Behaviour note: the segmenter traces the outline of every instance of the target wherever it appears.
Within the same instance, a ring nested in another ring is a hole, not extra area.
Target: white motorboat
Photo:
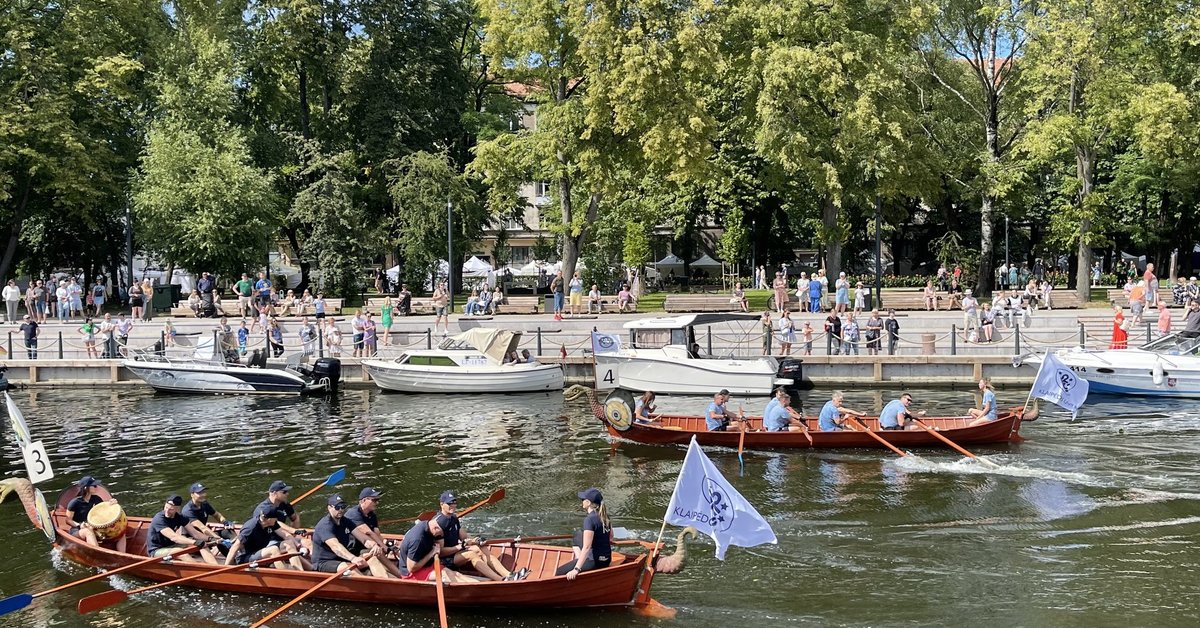
[[[435,349],[411,349],[394,360],[365,360],[362,365],[381,389],[391,391],[421,393],[497,393],[530,392],[562,389],[564,380],[562,366],[536,363],[507,363],[506,356],[517,350],[521,333],[495,329],[475,328],[445,340]]]
[[[635,320],[624,325],[630,332],[629,344],[614,351],[597,350],[595,356],[597,373],[603,384],[638,391],[652,390],[656,393],[709,396],[724,388],[737,395],[770,395],[776,387],[797,387],[801,384],[800,359],[777,360],[771,357],[743,358],[704,354],[696,340],[696,326],[718,326],[723,329],[738,325],[749,326],[757,335],[759,316],[752,314],[696,314]]]
[[[336,394],[340,378],[340,361],[334,358],[320,358],[311,366],[302,364],[299,353],[282,368],[268,368],[265,350],[256,350],[247,356],[247,363],[227,362],[219,358],[169,358],[162,354],[140,353],[132,359],[124,361],[123,366],[158,391],[177,393],[210,394]]]
[[[1200,338],[1194,335],[1170,334],[1137,348],[1114,350],[1084,350],[1077,347],[1054,351],[1058,359],[1089,382],[1090,392],[1126,395],[1184,397],[1200,398]],[[1025,355],[1015,359],[1013,363],[1040,366],[1043,357],[1039,355]]]

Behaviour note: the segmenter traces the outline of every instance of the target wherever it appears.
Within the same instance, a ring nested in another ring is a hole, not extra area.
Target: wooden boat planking
[[[524,581],[448,584],[444,587],[447,605],[459,607],[560,608],[639,606],[655,603],[648,593],[654,570],[645,568],[648,554],[631,555],[614,552],[612,567],[581,573],[573,582],[554,574],[558,566],[572,559],[570,547],[518,543],[506,545],[490,545],[485,548],[510,569],[529,568],[532,574]],[[145,539],[151,523],[148,517],[128,517],[127,552],[122,553],[105,546],[95,547],[70,534],[71,521],[65,506],[77,492],[70,488],[60,496],[52,516],[56,530],[56,546],[78,563],[101,568],[116,568],[145,559]],[[436,588],[434,582],[388,579],[357,575],[337,580],[322,588],[315,596],[322,599],[367,603],[422,606],[436,606]],[[321,572],[285,570],[266,567],[260,569],[232,572],[189,582],[187,586],[240,593],[293,597],[305,591],[329,575]],[[216,570],[217,566],[177,561],[157,562],[129,571],[129,575],[160,582]],[[403,535],[383,534],[398,542]],[[100,497],[108,499],[108,494],[101,488]],[[649,550],[654,543],[640,543]]]
[[[687,445],[694,435],[701,446],[722,446],[737,449],[741,435],[733,424],[728,431],[708,431],[703,416],[687,415],[661,415],[655,424],[631,422],[627,429],[621,430],[606,416],[605,409],[595,398],[594,393],[588,396],[594,413],[612,437],[642,444],[663,445]],[[882,444],[864,432],[849,430],[829,432],[819,430],[819,420],[814,417],[804,417],[809,433],[752,431],[745,434],[745,447],[749,449],[824,448],[883,448]],[[1017,407],[999,413],[997,420],[978,426],[970,427],[971,417],[922,417],[923,421],[938,430],[940,434],[961,445],[1020,442],[1021,408]],[[944,443],[925,430],[883,430],[879,428],[879,417],[859,418],[871,431],[896,447],[945,447]],[[762,430],[762,416],[747,416],[751,430]]]

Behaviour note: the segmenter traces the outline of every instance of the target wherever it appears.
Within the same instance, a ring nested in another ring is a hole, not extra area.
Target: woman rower
[[[590,488],[577,494],[582,501],[582,507],[587,513],[584,520],[582,530],[576,534],[573,544],[574,560],[560,566],[556,572],[557,576],[565,575],[568,580],[573,580],[581,572],[608,567],[611,563],[611,541],[612,529],[603,500],[601,492],[596,488]]]
[[[656,409],[654,403],[656,396],[654,392],[650,391],[645,391],[642,396],[635,401],[635,421],[639,423],[652,423],[656,421],[650,416]]]
[[[973,420],[968,426],[975,426],[985,424],[989,422],[997,420],[996,399],[994,391],[989,379],[985,378],[981,378],[978,383],[979,389],[983,394],[982,406],[980,409],[972,408],[968,409],[968,413]]]
[[[73,526],[69,529],[72,535],[82,539],[89,545],[99,547],[99,540],[93,528],[88,522],[88,516],[94,506],[106,502],[97,493],[96,489],[101,486],[100,482],[91,476],[84,476],[76,484],[79,488],[79,494],[68,503],[66,508],[72,515]],[[123,534],[116,540],[115,549],[120,552],[125,552],[126,546],[126,539]],[[109,497],[108,503],[117,504],[117,499]]]

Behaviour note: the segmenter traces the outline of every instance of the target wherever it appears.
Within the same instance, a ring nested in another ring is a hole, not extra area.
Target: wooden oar
[[[332,574],[320,582],[287,603],[250,626],[250,628],[259,628],[286,611],[296,604],[315,593],[322,588],[339,578],[344,576],[354,570],[355,568],[351,566],[344,570]]]
[[[495,503],[503,499],[506,494],[506,488],[500,488],[495,491],[486,499],[463,510],[456,513],[460,518],[483,506]],[[435,510],[423,512],[416,517],[410,518],[387,520],[380,522],[379,526],[419,521],[428,521],[437,515],[441,511]]]
[[[89,596],[78,601],[77,608],[79,613],[84,614],[100,610],[124,601],[130,596],[168,586],[181,584],[203,578],[250,568],[252,566],[260,566],[297,556],[300,554],[292,552],[238,565],[229,566],[143,587],[129,591],[112,590]]]
[[[747,423],[744,417],[741,406],[739,404],[739,413],[741,433],[739,437],[738,455],[739,461],[739,472],[744,474],[744,459],[743,455],[744,449],[744,441],[747,428]]]
[[[913,416],[914,423],[915,422],[929,433],[963,455],[971,459],[994,468],[1000,467],[994,463],[979,458],[947,437],[918,418]]]
[[[433,558],[434,564],[434,571],[436,582],[436,594],[438,606],[440,626],[442,628],[448,628],[448,619],[444,591],[444,584],[442,578],[442,567],[440,555]]]
[[[879,435],[872,431],[856,417],[848,417],[846,421],[853,421],[866,433],[897,454],[902,457],[910,455],[888,442]]]
[[[142,567],[150,564],[196,551],[201,548],[193,545],[173,552],[165,557],[151,557],[124,566],[99,573],[58,587],[34,594],[19,594],[0,601],[0,616],[29,606],[34,599],[41,597],[83,584]]]
[[[325,480],[308,491],[296,499],[290,502],[293,506],[311,495],[323,487],[332,486],[341,482],[346,476],[346,470],[344,467],[336,470]]]

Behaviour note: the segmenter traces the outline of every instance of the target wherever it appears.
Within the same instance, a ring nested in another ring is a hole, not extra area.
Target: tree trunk
[[[302,294],[305,289],[309,286],[311,263],[307,260],[300,247],[296,228],[292,227],[285,227],[284,232],[295,256],[302,275],[299,284],[295,289],[297,294]]]
[[[28,201],[32,185],[31,181],[27,180],[23,191],[21,200],[14,212],[9,235],[3,254],[0,258],[0,280],[7,277],[15,255],[24,218],[24,214]]]
[[[298,79],[299,101],[300,130],[304,139],[311,139],[310,126],[310,113],[308,97],[308,81],[307,72],[302,62],[298,62]]]
[[[832,287],[840,272],[840,262],[842,251],[842,244],[838,224],[839,210],[832,197],[827,194],[822,201],[822,219],[826,227],[825,231],[828,235],[823,243],[826,249],[825,268],[830,287]]]
[[[993,281],[994,224],[993,224],[996,200],[991,190],[985,190],[982,196],[981,211],[980,257],[975,292],[978,298],[990,300]],[[994,167],[1001,159],[998,136],[998,99],[992,98],[988,104],[985,126],[988,164]]]
[[[1086,204],[1093,190],[1096,158],[1094,151],[1087,146],[1076,146],[1077,175],[1080,183],[1079,199],[1081,218],[1078,234],[1077,255],[1077,271],[1075,279],[1075,288],[1082,302],[1090,301],[1090,279],[1092,260],[1092,253],[1088,240],[1090,221]]]

